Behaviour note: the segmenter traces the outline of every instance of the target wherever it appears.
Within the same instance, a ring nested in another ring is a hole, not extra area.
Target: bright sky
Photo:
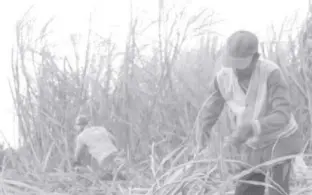
[[[54,36],[57,42],[62,43],[69,42],[69,33],[80,32],[85,33],[87,28],[89,12],[94,10],[94,27],[97,32],[105,37],[111,32],[113,35],[113,39],[117,40],[121,43],[125,40],[129,19],[129,0],[95,1],[97,0],[40,0],[11,0],[9,1],[1,1],[0,6],[0,20],[1,24],[0,49],[0,61],[2,65],[0,73],[0,86],[3,90],[2,97],[0,104],[0,117],[2,121],[0,124],[0,129],[9,141],[11,145],[16,146],[17,143],[14,135],[13,106],[7,80],[10,75],[10,53],[11,47],[14,42],[14,26],[17,19],[20,19],[23,14],[31,4],[36,4],[35,12],[38,16],[38,22],[42,24],[48,20],[51,16],[57,16],[53,26]],[[195,12],[202,8],[206,7],[215,11],[219,19],[225,20],[213,29],[225,37],[234,31],[240,29],[246,29],[254,32],[259,35],[261,40],[267,39],[267,27],[272,24],[280,25],[286,16],[292,16],[299,10],[299,19],[303,18],[307,11],[308,0],[263,0],[259,1],[243,0],[168,0],[164,2],[174,2],[179,6],[184,5],[188,2],[188,9]],[[133,0],[134,4],[135,10],[140,11],[140,15],[146,19],[151,19],[157,15],[158,0]],[[63,50],[64,53],[69,52],[63,48],[58,48]]]

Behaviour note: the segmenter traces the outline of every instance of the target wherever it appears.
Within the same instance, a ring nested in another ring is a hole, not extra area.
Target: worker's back
[[[96,126],[90,126],[92,127],[87,127],[79,134],[77,138],[77,142],[79,142],[87,146],[89,152],[91,156],[97,160],[99,164],[109,155],[115,152],[117,152],[117,149],[114,143],[115,141],[113,136],[105,129],[107,128]]]

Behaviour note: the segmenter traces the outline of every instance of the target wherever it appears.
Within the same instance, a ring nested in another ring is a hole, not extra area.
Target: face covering
[[[252,74],[254,69],[255,69],[257,59],[260,57],[258,55],[254,57],[251,63],[247,68],[243,69],[235,69],[234,71],[238,78],[238,80],[249,80]]]

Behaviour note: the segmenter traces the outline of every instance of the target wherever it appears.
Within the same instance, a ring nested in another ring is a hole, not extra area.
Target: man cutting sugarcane
[[[76,139],[76,144],[74,154],[74,166],[81,165],[83,153],[84,155],[87,151],[92,157],[95,161],[96,159],[99,170],[107,170],[110,172],[112,172],[115,166],[117,165],[116,160],[120,160],[120,154],[116,146],[116,142],[115,138],[106,128],[98,126],[91,126],[89,123],[89,118],[83,115],[77,116],[75,127],[76,125],[76,129],[79,133]],[[118,172],[118,178],[125,179],[125,176]],[[112,177],[111,173],[108,173],[106,177],[110,175]]]
[[[258,39],[253,33],[246,31],[237,31],[230,36],[227,40],[222,57],[222,69],[216,74],[211,87],[212,93],[204,104],[202,112],[199,115],[199,126],[196,137],[199,150],[205,147],[206,142],[205,137],[209,139],[210,131],[216,122],[225,105],[226,104],[235,117],[234,118],[236,130],[229,136],[228,143],[239,148],[240,153],[244,156],[243,161],[251,166],[255,166],[277,158],[300,153],[302,146],[302,140],[299,133],[297,124],[291,111],[290,94],[289,87],[281,70],[276,64],[268,60],[260,58],[258,51]],[[292,160],[286,160],[255,171],[241,178],[244,180],[260,182],[265,182],[266,175],[264,171],[270,171],[273,181],[271,185],[281,190],[279,191],[273,188],[269,188],[269,195],[280,195],[282,191],[289,193],[289,180]],[[238,183],[235,191],[235,195],[264,195],[266,188],[262,185],[243,183]]]

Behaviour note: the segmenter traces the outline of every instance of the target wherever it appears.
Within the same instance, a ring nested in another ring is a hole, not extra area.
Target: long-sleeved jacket
[[[261,130],[261,134],[265,134],[269,132],[278,131],[285,126],[288,122],[290,118],[291,112],[291,108],[289,87],[284,78],[280,69],[276,69],[269,76],[267,82],[267,93],[266,112],[263,118],[258,118]],[[212,128],[218,119],[220,114],[222,111],[226,102],[221,93],[218,84],[216,77],[211,84],[211,95],[207,100],[200,115],[200,129],[209,136],[211,128]],[[243,73],[237,73],[236,74],[238,78],[239,83],[244,92],[248,87],[250,75],[243,75]]]

